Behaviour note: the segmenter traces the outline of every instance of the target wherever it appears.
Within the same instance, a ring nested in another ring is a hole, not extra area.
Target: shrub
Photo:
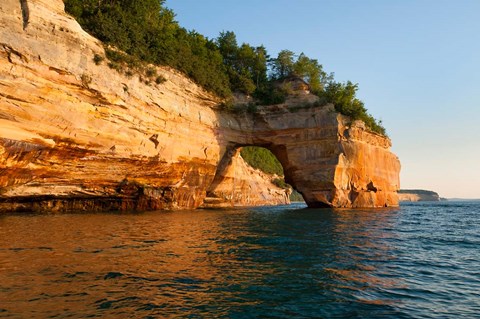
[[[287,184],[283,178],[276,178],[272,180],[272,184],[280,188],[286,189],[290,189],[292,187],[288,184]]]
[[[290,200],[293,202],[304,202],[303,196],[297,191],[294,189],[291,194],[290,196]]]
[[[120,72],[123,70],[123,66],[120,63],[116,62],[108,62],[108,67],[117,71]]]
[[[256,104],[254,103],[249,103],[247,106],[246,112],[247,111],[249,113],[254,114],[258,112],[258,108]]]
[[[160,75],[156,77],[155,82],[157,84],[161,84],[165,82],[166,82],[166,78],[161,75]]]
[[[356,97],[356,92],[358,88],[358,84],[354,84],[349,81],[344,84],[331,81],[325,88],[325,90],[320,94],[325,98],[327,102],[334,104],[336,111],[349,117],[353,120],[362,120],[368,128],[377,133],[384,135],[386,135],[386,132],[380,121],[377,122],[367,111],[363,102]]]
[[[93,60],[96,65],[100,65],[101,63],[104,59],[104,57],[98,54],[94,54],[94,56]]]
[[[148,67],[145,72],[146,76],[150,78],[151,77],[153,77],[157,75],[157,71],[156,69],[152,67]]]
[[[81,79],[82,85],[83,87],[88,88],[92,81],[92,79],[90,75],[86,73],[84,73],[81,75]]]

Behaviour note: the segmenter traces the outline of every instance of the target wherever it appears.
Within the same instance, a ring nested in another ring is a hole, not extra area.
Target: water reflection
[[[291,209],[287,207],[206,211],[162,212],[138,214],[102,214],[6,216],[0,219],[0,316],[41,317],[87,317],[91,316],[112,317],[167,317],[177,315],[193,317],[224,317],[235,318],[252,317],[341,316],[375,310],[388,313],[396,313],[390,301],[382,299],[379,290],[403,287],[399,279],[390,277],[390,261],[395,260],[397,252],[395,235],[391,230],[396,227],[397,210],[368,211]]]

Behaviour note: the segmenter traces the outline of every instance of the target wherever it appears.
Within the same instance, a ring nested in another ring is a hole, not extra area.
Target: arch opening
[[[283,163],[287,163],[287,157],[286,150],[279,147],[274,147],[270,145],[239,145],[237,144],[227,148],[219,164],[213,181],[207,191],[207,194],[203,206],[209,208],[239,206],[255,206],[289,204],[293,201],[296,202],[305,202],[301,194],[297,191],[289,178],[289,168]]]

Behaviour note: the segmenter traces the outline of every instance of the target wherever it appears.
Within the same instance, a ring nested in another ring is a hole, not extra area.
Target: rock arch
[[[279,160],[284,168],[285,180],[302,194],[309,207],[385,207],[398,205],[398,198],[396,192],[399,187],[399,174],[400,163],[397,157],[389,151],[391,143],[388,138],[369,131],[362,122],[353,122],[334,111],[332,105],[318,107],[306,107],[293,111],[286,106],[262,107],[256,114],[245,114],[227,122],[238,123],[238,126],[229,125],[230,134],[224,134],[233,138],[225,142],[228,146],[223,161],[230,156],[232,149],[247,145],[264,147],[270,150]]]
[[[245,145],[263,146],[272,151],[283,165],[287,182],[301,192],[310,207],[378,207],[398,205],[400,162],[390,150],[390,140],[367,130],[361,123],[354,123],[334,112],[332,105],[318,106],[318,98],[306,91],[293,93],[285,104],[259,107],[255,113],[237,114],[220,109],[221,101],[198,86],[179,72],[166,67],[157,67],[157,73],[167,79],[163,84],[149,86],[138,79],[110,69],[106,63],[97,65],[92,58],[96,55],[106,56],[100,42],[83,31],[77,22],[64,13],[62,0],[28,0],[28,27],[24,29],[26,12],[22,12],[19,0],[1,0],[0,17],[0,212],[15,211],[128,210],[133,209],[145,210],[197,208],[204,202],[208,190],[215,181],[216,168],[233,156],[232,150]],[[87,87],[82,80],[86,77],[92,79]]]
[[[201,207],[212,208],[235,206],[251,206],[266,205],[289,204],[292,190],[289,188],[282,187],[274,182],[274,179],[283,177],[265,173],[248,165],[240,154],[244,146],[237,146],[226,151],[222,159],[217,167],[215,175],[212,182],[206,191],[206,197]]]

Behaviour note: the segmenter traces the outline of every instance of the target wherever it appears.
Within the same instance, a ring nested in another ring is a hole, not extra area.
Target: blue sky
[[[318,59],[327,72],[334,72],[338,81],[350,80],[359,84],[359,95],[372,115],[382,120],[393,143],[392,151],[399,156],[402,164],[401,179],[402,188],[420,188],[433,190],[445,197],[480,198],[480,1],[475,0],[281,0],[201,0],[166,0],[166,6],[173,9],[180,24],[190,30],[194,29],[210,38],[216,37],[220,31],[235,31],[239,43],[246,42],[254,46],[263,44],[273,57],[284,48]]]

